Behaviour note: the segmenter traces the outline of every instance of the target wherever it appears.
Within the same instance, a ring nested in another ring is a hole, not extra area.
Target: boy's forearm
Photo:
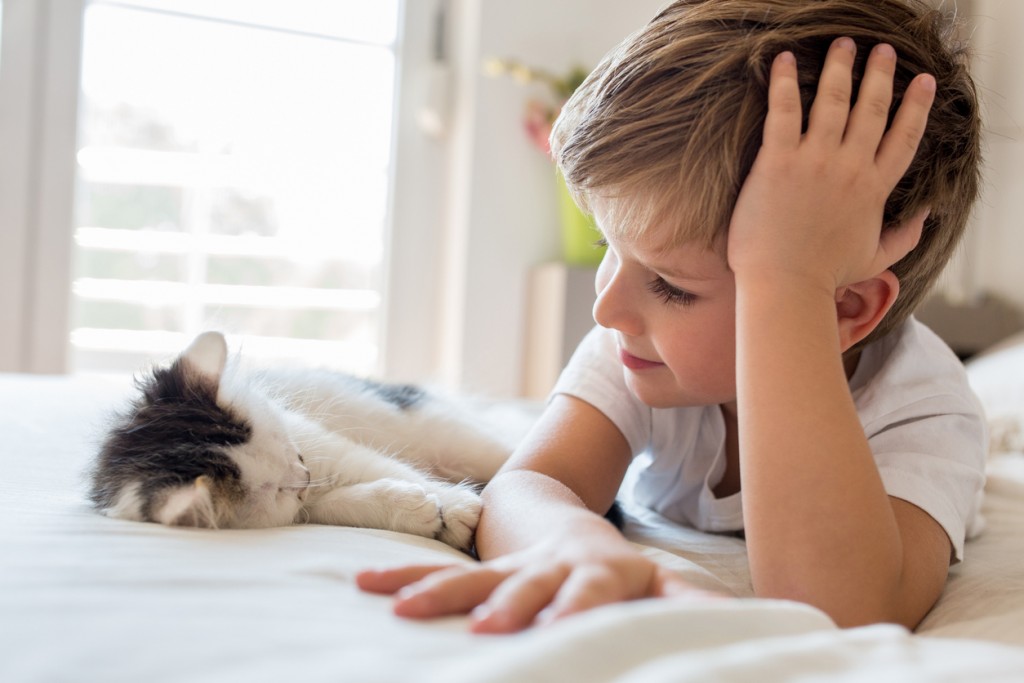
[[[476,546],[480,559],[489,559],[525,548],[558,534],[575,535],[599,534],[622,539],[614,527],[598,515],[590,511],[576,494],[561,482],[540,473],[528,470],[513,470],[501,473],[483,490],[484,508],[477,531]]]
[[[753,584],[758,595],[796,599],[820,606],[841,623],[858,623],[892,619],[902,569],[902,546],[894,515],[855,409],[842,362],[834,299],[825,291],[771,278],[737,278],[737,392],[745,523]]]

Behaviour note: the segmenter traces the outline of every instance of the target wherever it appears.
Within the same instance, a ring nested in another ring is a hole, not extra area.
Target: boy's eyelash
[[[666,303],[673,303],[683,305],[691,305],[695,302],[697,297],[691,293],[677,288],[673,286],[660,277],[656,277],[648,285],[649,290],[660,298]]]
[[[662,277],[658,276],[653,279],[648,285],[649,290],[660,298],[666,303],[671,303],[686,306],[691,305],[696,302],[697,296],[684,290],[678,289],[667,282]],[[602,237],[594,242],[594,247],[608,247],[608,242],[606,238]]]

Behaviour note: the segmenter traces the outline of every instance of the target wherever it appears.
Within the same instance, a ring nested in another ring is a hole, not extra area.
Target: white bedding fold
[[[502,649],[465,659],[455,666],[443,669],[428,679],[432,683],[549,683],[584,681],[591,683],[617,681],[652,662],[679,655],[691,656],[695,653],[725,645],[773,637],[792,637],[821,630],[836,631],[830,619],[817,610],[797,603],[704,598],[699,600],[649,600],[607,606],[510,638]]]

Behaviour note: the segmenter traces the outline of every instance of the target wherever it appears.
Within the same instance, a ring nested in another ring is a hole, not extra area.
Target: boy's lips
[[[621,347],[619,350],[620,359],[624,366],[631,370],[641,370],[663,366],[663,363],[644,359],[633,355]]]

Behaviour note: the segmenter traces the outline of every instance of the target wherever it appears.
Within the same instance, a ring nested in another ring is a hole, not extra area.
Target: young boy
[[[678,0],[606,58],[566,106],[552,136],[555,158],[581,205],[593,212],[610,247],[596,277],[595,327],[567,366],[537,427],[484,493],[484,510],[477,536],[480,565],[369,570],[357,578],[363,589],[397,594],[396,613],[416,618],[470,612],[477,632],[509,632],[614,601],[688,593],[683,581],[642,556],[601,516],[612,503],[628,466],[640,454],[636,500],[679,522],[712,532],[744,532],[755,595],[804,601],[821,608],[842,626],[887,621],[914,627],[932,607],[943,587],[951,561],[959,561],[984,474],[984,420],[955,355],[910,315],[955,247],[978,189],[979,127],[974,90],[961,54],[949,45],[938,15],[916,0]]]

